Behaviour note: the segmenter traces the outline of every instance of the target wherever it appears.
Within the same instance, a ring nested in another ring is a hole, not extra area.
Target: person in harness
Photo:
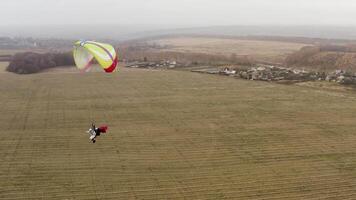
[[[100,136],[102,133],[106,133],[108,128],[107,126],[101,126],[97,128],[97,126],[96,128],[93,122],[91,127],[87,132],[89,135],[90,137],[89,138],[94,144],[96,141],[96,137]]]

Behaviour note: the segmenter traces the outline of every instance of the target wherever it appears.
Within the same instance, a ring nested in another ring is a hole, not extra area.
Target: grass
[[[356,195],[356,104],[354,91],[326,90],[322,88],[247,81],[224,77],[177,71],[157,71],[124,69],[119,73],[110,75],[102,73],[45,73],[23,76],[6,73],[0,74],[0,124],[2,128],[0,144],[0,199],[349,199]],[[91,121],[109,124],[109,133],[99,138],[96,144],[91,144],[86,133]]]

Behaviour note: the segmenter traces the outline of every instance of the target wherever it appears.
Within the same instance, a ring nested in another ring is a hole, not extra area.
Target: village
[[[163,61],[155,62],[142,61],[144,62],[139,61],[127,62],[126,61],[125,67],[134,68],[141,68],[158,69],[172,69],[177,67],[181,67],[183,65],[176,61],[162,60]]]
[[[241,67],[229,66],[223,67],[207,66],[203,66],[195,68],[190,70],[191,72],[211,74],[221,75],[244,79],[248,80],[265,81],[284,83],[304,82],[311,81],[322,81],[335,82],[341,84],[347,85],[351,85],[356,84],[356,73],[352,73],[344,70],[337,70],[330,72],[325,72],[309,71],[302,69],[295,69],[288,67],[277,66],[261,64],[257,64],[256,66],[248,67]],[[131,68],[165,69],[174,69],[187,67],[187,66],[176,61],[169,61],[164,60],[157,62],[143,62],[137,61],[128,63],[124,66]]]
[[[270,81],[275,81],[283,83],[303,82],[310,81],[324,81],[335,82],[347,85],[356,84],[356,74],[352,73],[342,70],[336,70],[328,73],[324,72],[307,71],[303,69],[296,69],[284,67],[268,65],[259,65],[255,67],[251,67],[246,69],[232,68],[231,69],[227,67],[219,71],[219,74],[224,75],[236,77],[249,80]]]

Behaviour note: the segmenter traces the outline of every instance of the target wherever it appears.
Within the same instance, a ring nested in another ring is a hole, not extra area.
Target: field
[[[205,53],[214,55],[219,54],[229,56],[232,54],[241,55],[248,55],[257,59],[265,61],[280,62],[284,59],[286,55],[296,51],[307,44],[288,42],[268,41],[252,40],[232,39],[208,37],[172,37],[174,38],[169,38],[150,41],[150,43],[158,44],[164,46],[165,44],[168,48],[167,50],[179,52],[200,53]]]
[[[0,199],[354,199],[356,194],[356,92],[352,90],[343,91],[298,85],[287,85],[239,80],[233,78],[178,71],[158,71],[122,69],[120,73],[109,75],[102,73],[81,73],[60,71],[56,73],[44,73],[23,76],[0,72],[0,125],[1,129],[0,152]],[[109,133],[99,138],[96,144],[90,143],[86,131],[92,122],[109,124]]]

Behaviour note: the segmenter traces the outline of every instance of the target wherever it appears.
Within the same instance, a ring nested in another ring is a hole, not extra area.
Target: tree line
[[[27,74],[36,73],[42,70],[59,66],[72,66],[75,64],[73,59],[72,52],[56,53],[45,53],[43,54],[31,52],[27,52],[23,53],[18,53],[13,56],[9,65],[6,70],[10,72],[13,72],[19,74]]]

